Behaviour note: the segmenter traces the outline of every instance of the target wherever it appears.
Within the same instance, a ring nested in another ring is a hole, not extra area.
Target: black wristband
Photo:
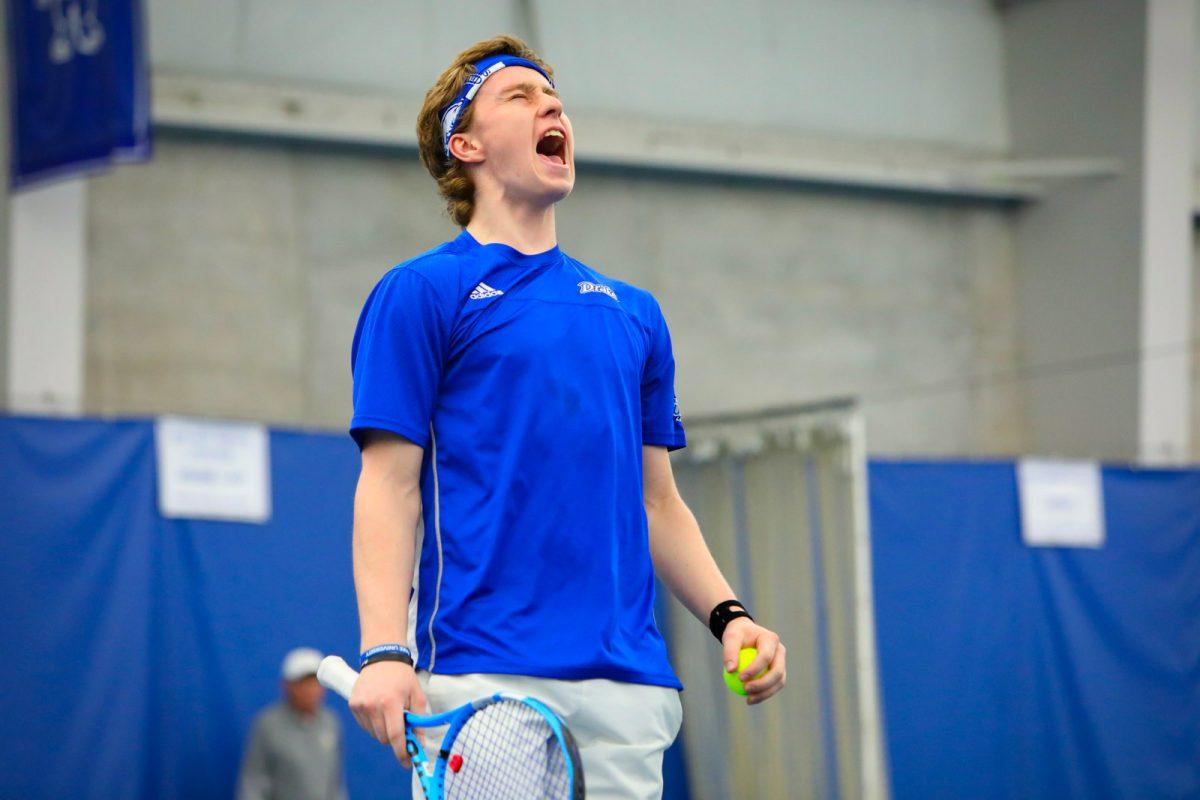
[[[413,660],[408,654],[399,652],[382,652],[367,657],[360,665],[360,671],[371,664],[384,661],[398,661],[413,667]]]
[[[739,600],[728,600],[719,604],[710,612],[709,623],[709,628],[718,641],[722,641],[724,632],[728,623],[734,619],[744,617],[754,621],[753,617],[746,611],[744,606]]]

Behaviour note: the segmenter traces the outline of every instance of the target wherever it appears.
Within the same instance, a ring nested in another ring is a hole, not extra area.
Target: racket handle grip
[[[318,668],[317,675],[318,681],[325,687],[333,691],[348,701],[359,676],[341,657],[334,655],[329,655],[322,660]]]

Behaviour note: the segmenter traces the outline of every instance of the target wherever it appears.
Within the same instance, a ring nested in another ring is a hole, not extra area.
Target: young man
[[[418,120],[420,154],[462,231],[458,237],[388,272],[371,293],[359,320],[353,343],[354,409],[351,432],[362,448],[362,470],[355,498],[354,562],[364,656],[351,707],[358,721],[404,763],[403,709],[440,712],[495,690],[537,695],[564,716],[581,746],[589,798],[658,798],[662,793],[661,756],[678,733],[682,716],[676,678],[652,615],[655,572],[723,644],[722,665],[732,669],[741,647],[757,646],[759,656],[744,675],[768,674],[747,684],[750,705],[764,701],[784,686],[786,656],[777,636],[746,615],[708,551],[694,517],[677,492],[667,453],[686,442],[674,392],[674,364],[667,324],[650,293],[595,271],[558,249],[554,206],[571,192],[575,178],[573,132],[546,65],[519,40],[499,36],[464,50],[429,92]],[[423,508],[424,535],[418,547],[413,534]]]

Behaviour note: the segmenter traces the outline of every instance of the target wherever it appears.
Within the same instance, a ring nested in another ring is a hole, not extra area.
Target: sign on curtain
[[[156,420],[155,437],[160,511],[164,517],[219,520],[264,523],[271,517],[271,496],[269,438],[265,426],[255,423],[169,417]]]
[[[144,57],[141,0],[8,0],[9,54],[12,131],[11,182],[16,188],[54,177],[89,172],[113,162],[146,160],[150,153],[148,76]]]
[[[1025,544],[1033,546],[1102,548],[1105,540],[1104,508],[1100,468],[1096,462],[1023,459],[1017,465],[1022,535]]]

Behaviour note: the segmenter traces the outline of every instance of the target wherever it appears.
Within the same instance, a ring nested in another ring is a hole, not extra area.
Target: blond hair
[[[475,201],[475,188],[463,164],[453,157],[447,158],[442,140],[441,111],[452,102],[462,88],[468,76],[474,72],[474,64],[484,58],[497,55],[512,55],[530,60],[542,67],[552,76],[553,69],[538,57],[523,41],[513,36],[500,35],[479,42],[462,51],[428,91],[417,119],[416,130],[421,161],[437,183],[439,192],[446,201],[448,214],[460,227],[468,224],[473,214]],[[456,132],[466,131],[470,126],[474,108],[469,104],[456,126]]]

